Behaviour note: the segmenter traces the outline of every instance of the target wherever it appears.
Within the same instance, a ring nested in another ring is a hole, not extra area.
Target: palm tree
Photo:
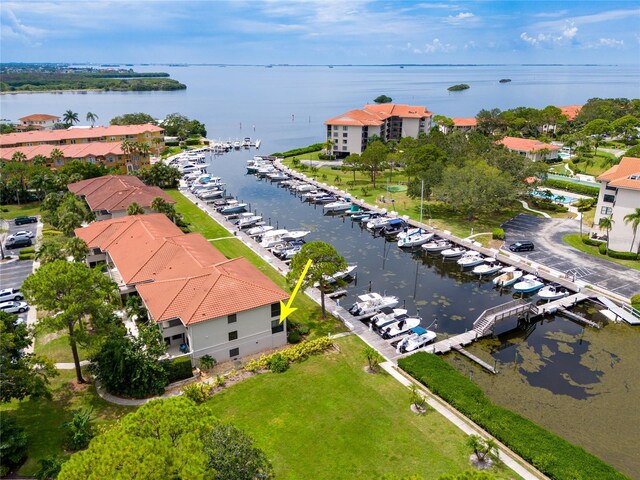
[[[606,251],[608,255],[609,245],[609,233],[614,223],[614,222],[611,217],[611,216],[607,217],[602,217],[599,221],[598,225],[600,229],[605,229],[607,233],[607,236]]]
[[[20,151],[15,151],[11,158],[11,161],[23,163],[27,160],[27,158],[26,154]]]
[[[62,151],[58,148],[54,148],[51,152],[50,154],[50,158],[53,165],[55,165],[57,161],[64,159],[64,155]]]
[[[121,144],[121,148],[126,157],[129,157],[127,162],[125,158],[125,164],[128,165],[130,164],[132,160],[132,156],[136,148],[135,144],[126,138]]]
[[[156,151],[156,155],[160,156],[162,146],[164,145],[164,140],[162,137],[158,136],[152,138],[152,142]]]
[[[36,250],[35,257],[41,264],[46,264],[58,260],[65,260],[65,255],[63,249],[61,248],[63,240],[62,237],[56,237],[52,239],[44,242],[43,242],[40,247]]]
[[[99,116],[91,112],[88,112],[86,115],[86,120],[90,122],[91,123],[91,127],[93,128],[95,123]]]
[[[32,160],[32,164],[35,166],[46,166],[47,160],[47,158],[43,155],[39,154],[35,156],[34,156]]]
[[[573,139],[571,138],[567,140],[564,145],[568,147],[569,149],[569,159],[571,158],[572,152],[572,147],[575,147],[576,145],[576,141]]]
[[[334,143],[331,138],[327,138],[326,142],[323,143],[323,148],[324,148],[327,155],[331,155],[332,151],[332,146],[333,148]]]
[[[636,207],[633,213],[628,214],[623,218],[625,225],[631,222],[632,228],[634,233],[633,238],[631,243],[630,252],[632,252],[635,241],[638,228],[640,224],[640,208]],[[640,243],[637,250],[640,251]]]
[[[134,215],[141,215],[145,213],[145,211],[143,207],[136,202],[133,202],[128,206],[127,211],[127,215],[133,216]]]
[[[79,122],[79,118],[77,113],[76,113],[71,110],[67,110],[63,115],[63,121],[67,126],[71,126]]]
[[[495,461],[499,459],[499,453],[496,441],[492,439],[485,440],[476,435],[470,435],[467,439],[467,444],[473,451],[476,458],[476,465],[478,466],[487,464],[487,463]]]

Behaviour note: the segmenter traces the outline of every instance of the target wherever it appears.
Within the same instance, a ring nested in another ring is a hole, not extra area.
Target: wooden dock
[[[581,293],[577,293],[538,306],[535,308],[534,313],[539,315],[543,315],[549,313],[554,313],[559,310],[569,308],[574,306],[578,303],[588,299],[588,296]]]
[[[483,360],[476,356],[459,346],[453,348],[454,350],[465,356],[481,366],[488,371],[494,374],[498,373],[496,369]]]
[[[447,353],[456,347],[465,346],[473,342],[478,338],[476,330],[472,330],[467,332],[463,333],[435,343],[424,348],[424,351],[431,353]]]

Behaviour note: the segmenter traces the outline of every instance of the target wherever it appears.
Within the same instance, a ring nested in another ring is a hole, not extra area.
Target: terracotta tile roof
[[[62,152],[65,158],[85,158],[89,156],[98,157],[103,157],[109,155],[124,155],[120,142],[92,142],[86,143],[67,145],[56,145],[46,144],[33,146],[11,147],[4,147],[0,148],[0,158],[10,160],[13,154],[18,151],[24,153],[29,161],[38,155],[42,155],[49,158],[53,150],[57,148]]]
[[[375,126],[382,125],[385,119],[394,116],[405,118],[420,118],[432,115],[424,106],[413,106],[401,104],[368,104],[362,109],[353,110],[323,122],[328,125],[344,125],[367,126]]]
[[[474,116],[469,118],[454,118],[450,119],[453,121],[455,127],[472,127],[477,126],[477,120]]]
[[[608,185],[620,188],[640,190],[640,158],[630,157],[623,157],[618,165],[612,167],[596,178],[599,180],[604,181],[609,181]]]
[[[551,151],[560,150],[560,147],[535,140],[513,137],[504,137],[503,139],[498,141],[497,143],[503,145],[509,150],[529,152],[537,152],[545,148]]]
[[[45,114],[33,114],[23,117],[19,118],[19,120],[24,122],[33,121],[39,121],[56,120],[60,118],[61,117],[53,115]]]
[[[163,132],[163,128],[149,124],[143,124],[141,125],[109,126],[89,128],[74,128],[61,130],[43,131],[19,132],[0,135],[0,146],[13,146],[28,143],[57,143],[62,140],[79,139],[102,139],[107,140],[112,136],[130,136],[137,135],[148,132]]]
[[[126,210],[134,201],[144,208],[149,208],[155,198],[160,197],[169,203],[174,204],[175,200],[158,187],[146,185],[135,176],[117,175],[111,175],[81,181],[68,185],[69,190],[77,195],[84,196],[87,203],[92,211],[106,210],[108,212],[114,212]]]
[[[286,299],[290,296],[271,281],[244,258],[236,258],[205,269],[195,275],[183,278],[178,278],[139,285],[137,289],[156,322],[177,318],[181,319],[183,324],[188,325],[271,304]]]
[[[377,115],[361,110],[352,110],[350,111],[326,121],[324,123],[328,125],[342,125],[365,126],[378,126],[383,124],[383,121]]]
[[[582,105],[570,105],[568,106],[564,106],[556,107],[561,110],[562,114],[567,116],[568,121],[572,121],[575,118],[582,108]]]

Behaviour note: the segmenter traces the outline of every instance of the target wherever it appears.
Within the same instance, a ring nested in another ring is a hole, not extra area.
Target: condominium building
[[[352,153],[361,154],[365,149],[370,138],[375,135],[385,141],[392,140],[398,140],[403,137],[412,137],[417,138],[420,133],[428,133],[430,128],[433,114],[422,106],[413,106],[398,104],[369,104],[362,109],[352,110],[324,122],[326,126],[326,138],[333,143],[332,150],[336,156],[343,157]]]
[[[161,213],[116,218],[93,223],[74,232],[87,243],[90,251],[86,261],[91,265],[106,263],[107,273],[118,285],[122,296],[138,294],[162,334],[171,356],[189,355],[193,360],[209,354],[219,362],[237,358],[286,345],[286,321],[280,324],[280,301],[287,299],[289,295],[272,282],[269,278],[244,258],[228,259],[198,233],[185,234]]]
[[[60,117],[54,115],[44,114],[33,114],[23,117],[19,118],[20,123],[17,128],[20,130],[28,129],[35,130],[52,130],[54,126],[60,119]]]
[[[477,120],[475,117],[463,118],[459,117],[451,118],[453,125],[439,124],[438,127],[439,131],[447,135],[450,132],[457,131],[468,132],[477,129]]]
[[[554,145],[545,143],[538,140],[527,139],[516,137],[509,137],[507,136],[495,143],[503,146],[509,150],[524,156],[534,161],[547,160],[553,160],[557,158],[561,147]]]
[[[625,223],[624,218],[628,215],[634,213],[636,209],[640,207],[640,158],[624,157],[619,164],[612,167],[596,178],[600,181],[600,189],[594,223],[594,230],[600,234],[605,233],[599,230],[598,225],[601,218],[608,217],[614,222],[609,232],[609,246],[612,250],[640,252],[640,227],[638,232],[634,232],[631,222]]]

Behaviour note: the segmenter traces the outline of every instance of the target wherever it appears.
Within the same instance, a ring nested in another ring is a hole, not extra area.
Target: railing
[[[473,324],[473,329],[477,331],[479,335],[483,335],[497,322],[506,318],[531,310],[532,304],[524,301],[523,299],[517,299],[485,310]],[[488,321],[489,322],[483,325],[483,321]],[[492,317],[489,321],[489,317]]]
[[[640,319],[640,310],[637,309],[627,304],[623,304],[622,307],[622,309],[626,311],[635,317],[639,319]]]

